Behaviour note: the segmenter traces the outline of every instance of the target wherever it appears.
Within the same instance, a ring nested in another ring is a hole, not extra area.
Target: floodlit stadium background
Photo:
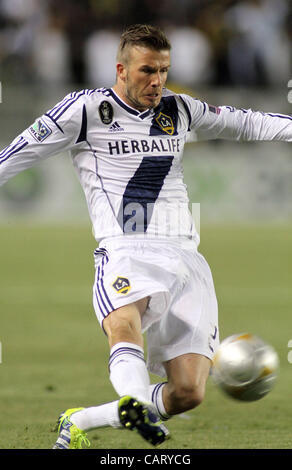
[[[115,53],[120,33],[128,24],[149,22],[163,27],[172,41],[172,65],[167,87],[188,93],[214,105],[222,104],[264,111],[291,114],[292,67],[291,56],[292,26],[292,8],[289,0],[223,0],[219,1],[197,0],[61,0],[0,0],[0,76],[2,95],[0,107],[0,148],[4,147],[36,118],[73,90],[113,85],[115,78]],[[47,424],[64,407],[85,405],[107,400],[112,391],[107,378],[107,346],[94,317],[91,304],[92,251],[95,247],[84,197],[67,154],[61,154],[16,177],[0,189],[0,292],[2,360],[1,419],[16,427],[19,419],[42,438],[33,441],[19,433],[12,443],[7,427],[3,426],[2,447],[46,447],[53,437],[46,434]],[[292,178],[291,147],[286,143],[237,143],[218,141],[188,145],[185,151],[185,176],[191,203],[200,203],[201,249],[211,266],[218,294],[221,336],[247,329],[261,335],[276,347],[281,359],[281,383],[273,396],[280,416],[286,417],[289,404],[288,388],[292,367],[288,360],[288,344],[292,336],[291,256]],[[218,401],[211,392],[208,415],[203,414],[189,438],[183,421],[176,421],[173,428],[183,428],[182,441],[177,440],[175,445],[194,446],[193,435],[200,447],[252,447],[257,446],[245,408],[237,409],[226,403],[226,423],[214,429]],[[260,432],[267,416],[264,403],[254,410],[258,417],[258,446],[276,447],[291,446],[291,425],[275,422],[275,435]],[[128,446],[109,433],[108,447]],[[33,412],[41,410],[42,422],[36,422]],[[81,389],[75,389],[76,374],[80,379]],[[97,352],[101,365],[96,365]],[[44,399],[49,405],[43,410]],[[233,428],[239,421],[241,428]]]

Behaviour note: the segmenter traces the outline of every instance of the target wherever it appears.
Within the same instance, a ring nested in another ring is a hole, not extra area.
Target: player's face
[[[170,52],[167,50],[156,51],[145,47],[135,46],[130,49],[127,65],[119,64],[118,73],[121,80],[119,82],[121,85],[120,91],[123,95],[122,98],[131,106],[140,111],[156,107],[160,102],[162,94],[162,90],[165,85],[170,64]]]

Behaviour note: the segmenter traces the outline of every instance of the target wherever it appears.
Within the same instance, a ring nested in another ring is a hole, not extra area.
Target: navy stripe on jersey
[[[292,116],[279,114],[267,113],[265,113],[272,117],[278,117],[283,119],[287,119],[292,121]]]
[[[129,113],[140,118],[141,119],[145,119],[151,112],[151,110],[149,109],[141,113],[141,112],[133,108],[128,105],[118,97],[118,95],[111,89],[109,89],[107,90],[109,94],[119,105],[120,106]]]
[[[152,120],[152,124],[150,128],[150,135],[166,135],[170,133],[164,130],[162,125],[161,118],[165,117],[166,118],[171,118],[173,127],[173,129],[170,135],[174,136],[179,134],[177,129],[178,125],[178,108],[176,100],[172,95],[167,97],[162,97],[159,105],[155,109],[155,114]]]
[[[79,136],[76,142],[77,143],[83,142],[87,140],[87,113],[85,103],[83,106],[82,116],[82,120],[80,132]]]
[[[49,110],[46,114],[49,117],[56,123],[59,118],[78,100],[85,95],[89,96],[99,90],[97,89],[88,90],[90,89],[85,89],[78,92],[75,91],[66,96],[63,100],[56,104],[53,108]]]
[[[261,115],[267,115],[271,117],[276,117],[284,119],[291,120],[292,122],[292,116],[290,115],[279,114],[273,113],[267,113],[259,111]],[[226,106],[224,107],[228,109],[232,112],[236,111],[236,108],[230,107],[231,106]],[[240,112],[241,111],[246,114],[250,111],[249,110],[242,108],[240,108]]]
[[[18,142],[14,142],[5,148],[1,151],[0,156],[0,164],[4,163],[7,160],[12,156],[17,153],[21,150],[26,146],[28,145],[28,143],[22,136],[16,141]]]
[[[200,102],[203,106],[203,110],[202,114],[204,117],[205,112],[206,114],[207,107],[206,103],[197,98],[191,98],[195,101],[196,101]]]
[[[111,90],[107,88],[103,87],[104,88],[101,88],[97,90],[96,91],[101,93],[106,96],[110,96],[111,94]]]
[[[187,114],[188,120],[188,131],[190,131],[192,118],[191,115],[189,108],[183,98],[180,95],[180,98],[184,107],[185,110]]]
[[[69,95],[68,95],[60,102],[47,112],[47,115],[53,119],[55,121],[57,121],[60,116],[81,97],[85,95],[85,90],[80,91],[82,92],[73,92]]]
[[[57,126],[60,131],[64,134],[64,131],[63,130],[56,121],[56,120],[52,118],[49,114],[46,113],[45,116],[46,116]]]
[[[108,90],[113,99],[124,109],[129,113],[133,115],[138,116],[139,115],[139,111],[132,108],[125,103],[117,96],[113,90]]]
[[[127,185],[124,193],[118,216],[118,221],[120,225],[125,233],[140,232],[146,232],[149,223],[153,212],[153,206],[159,195],[165,179],[169,172],[173,162],[174,156],[151,156],[143,158],[140,165]]]

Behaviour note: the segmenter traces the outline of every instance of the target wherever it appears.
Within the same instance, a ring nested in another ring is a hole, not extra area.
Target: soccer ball
[[[274,386],[277,376],[279,362],[277,354],[273,347],[257,336],[248,333],[231,335],[223,340],[219,346],[214,358],[211,374],[215,384],[229,396],[235,399],[248,402],[259,400],[269,393]]]

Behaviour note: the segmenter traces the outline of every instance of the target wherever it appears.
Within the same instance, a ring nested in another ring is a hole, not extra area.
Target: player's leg
[[[147,307],[149,299],[148,296],[138,301],[119,308],[115,310],[104,319],[103,323],[103,327],[107,335],[110,348],[120,342],[128,342],[136,344],[143,348],[143,337],[141,331],[141,319]]]
[[[205,259],[196,253],[193,258],[189,256],[190,260],[195,268],[184,288],[174,300],[168,313],[161,322],[148,330],[148,360],[151,371],[161,376],[166,375],[168,382],[152,385],[152,399],[162,419],[167,419],[171,416],[197,407],[204,399],[206,383],[210,373],[211,361],[219,342],[218,319],[218,306],[211,273]],[[190,273],[193,268],[190,264]]]
[[[103,326],[108,338],[110,349],[109,369],[111,382],[121,399],[116,401],[93,407],[76,410],[68,410],[60,419],[58,428],[59,435],[55,448],[71,448],[87,441],[84,437],[84,432],[93,429],[105,426],[120,427],[124,426],[129,429],[136,429],[143,438],[154,445],[161,443],[168,437],[168,431],[159,419],[150,404],[149,376],[144,358],[143,341],[141,330],[141,318],[148,305],[148,297],[115,310],[104,320]]]
[[[173,415],[187,411],[196,407],[203,401],[205,393],[205,389],[210,370],[211,362],[207,357],[198,354],[188,353],[166,362],[163,364],[168,377],[167,381],[150,385],[151,393],[151,398],[156,408],[158,414],[162,420],[167,420]]]
[[[150,381],[144,357],[143,342],[143,338],[141,328],[141,319],[146,310],[149,299],[145,298],[133,303],[115,310],[104,320],[103,327],[108,337],[110,348],[110,359],[109,363],[110,379],[117,393],[121,397],[118,404],[119,416],[121,422],[123,426],[129,429],[137,429],[140,435],[149,442],[155,445],[163,442],[168,436],[168,431],[157,416],[153,407],[150,402]]]
[[[191,353],[185,354],[164,363],[168,379],[162,391],[162,396],[165,410],[168,415],[172,415],[184,412],[194,408],[201,404],[204,398],[207,379],[208,379],[211,365],[211,360],[202,355]]]
[[[141,318],[147,307],[148,303],[148,298],[144,298],[136,302],[117,309],[109,314],[103,321],[103,327],[108,339],[110,350],[109,365],[110,379],[114,388],[119,396],[131,395],[140,400],[146,402],[150,402],[149,387],[149,376],[145,362],[143,344],[143,338],[141,330]]]

